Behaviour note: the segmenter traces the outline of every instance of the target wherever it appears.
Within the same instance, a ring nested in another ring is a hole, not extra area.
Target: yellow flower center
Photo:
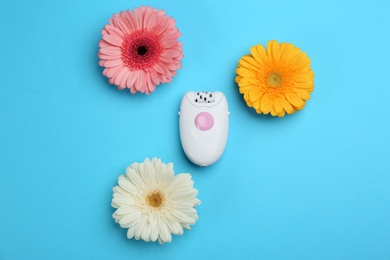
[[[267,77],[266,77],[268,85],[271,87],[275,87],[273,88],[280,87],[282,84],[283,79],[282,76],[277,72],[271,72],[269,73],[268,73]]]
[[[147,200],[150,206],[157,207],[159,207],[163,202],[163,195],[159,192],[155,192],[151,194],[147,197]]]

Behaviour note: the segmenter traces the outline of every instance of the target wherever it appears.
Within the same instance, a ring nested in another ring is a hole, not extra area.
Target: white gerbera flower
[[[113,218],[123,228],[128,228],[127,236],[130,240],[133,236],[136,240],[142,239],[148,242],[158,240],[161,244],[172,241],[172,234],[179,235],[183,234],[183,228],[190,229],[190,225],[194,225],[198,217],[195,207],[201,203],[195,196],[199,193],[193,186],[193,182],[190,174],[185,173],[174,176],[173,163],[166,164],[162,163],[160,159],[154,158],[151,161],[147,159],[141,164],[135,163],[127,167],[126,171],[126,175],[121,175],[118,179],[119,186],[113,187],[113,193],[112,206],[117,209],[113,214]]]

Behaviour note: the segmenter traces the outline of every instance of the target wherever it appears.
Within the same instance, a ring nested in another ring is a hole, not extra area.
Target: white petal
[[[132,194],[121,187],[119,186],[115,186],[113,189],[113,196],[120,197],[127,197],[131,196],[132,198]]]
[[[192,230],[191,229],[190,225],[186,224],[183,224],[182,222],[182,227],[188,230]]]
[[[175,221],[166,221],[166,223],[171,233],[178,235],[182,235],[183,233],[184,232],[182,227],[179,222]]]
[[[132,183],[138,188],[142,188],[146,185],[140,176],[138,171],[136,171],[131,167],[127,167],[126,172],[126,174]]]
[[[136,186],[126,178],[126,179],[124,178],[119,180],[118,181],[118,185],[119,183],[120,187],[126,191],[131,194],[136,194],[138,190]]]
[[[194,204],[193,203],[192,201],[186,200],[178,200],[174,202],[174,205],[176,209],[193,209]]]
[[[145,183],[151,183],[156,181],[154,177],[154,173],[155,173],[154,167],[153,167],[151,162],[148,160],[147,162],[146,159],[143,165],[140,165],[140,170],[141,176],[143,179]]]
[[[141,235],[146,223],[146,218],[142,217],[137,224],[135,228],[136,228],[135,231],[135,237],[138,241],[141,237]]]
[[[125,198],[121,197],[114,197],[112,200],[112,204],[111,202],[112,207],[117,208],[122,207],[120,206],[132,205],[134,202],[132,198],[128,197]]]
[[[188,201],[188,202],[197,195],[197,190],[193,189],[185,189],[187,190],[181,189],[176,189],[172,188],[172,197],[176,199],[177,200]]]
[[[197,206],[201,204],[201,201],[199,199],[195,198],[192,200],[194,204],[194,206]]]
[[[134,212],[134,208],[131,206],[121,206],[121,207],[117,209],[115,213],[118,215],[123,215],[132,213],[133,210]]]
[[[142,217],[139,211],[134,210],[130,212],[132,213],[126,214],[128,215],[123,215],[119,222],[121,226],[121,227],[126,228],[131,227],[137,224],[137,222],[139,222]]]
[[[194,183],[191,180],[191,175],[186,173],[181,173],[183,174],[179,174],[174,177],[172,182],[171,187],[179,187],[185,185],[183,186],[187,186]]]
[[[150,223],[146,222],[142,231],[141,237],[144,241],[148,242],[152,239],[150,239],[151,231],[151,227]]]
[[[159,229],[157,220],[156,220],[151,223],[151,241],[155,242],[157,240],[159,233]]]
[[[175,218],[180,222],[183,223],[194,224],[195,222],[190,218],[182,212],[179,210],[174,210],[172,213]]]
[[[171,242],[172,238],[171,233],[170,233],[166,223],[165,220],[161,219],[160,218],[159,224],[160,238],[165,242]]]
[[[134,237],[135,228],[134,227],[130,227],[127,232],[127,238],[130,239]]]

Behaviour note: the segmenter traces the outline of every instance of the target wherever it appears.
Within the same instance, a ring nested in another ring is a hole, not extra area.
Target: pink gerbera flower
[[[105,67],[103,74],[109,78],[109,82],[118,86],[119,89],[129,88],[132,93],[140,92],[148,94],[154,91],[157,85],[172,81],[172,76],[176,76],[176,72],[181,66],[181,59],[183,58],[182,45],[177,39],[182,35],[175,26],[175,20],[171,17],[167,17],[164,11],[142,6],[139,9],[135,8],[133,12],[129,10],[114,14],[102,31],[103,36],[99,43],[100,49],[98,55],[100,59],[99,65]]]

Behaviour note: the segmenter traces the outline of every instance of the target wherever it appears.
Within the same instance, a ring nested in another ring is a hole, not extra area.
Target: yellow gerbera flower
[[[239,61],[236,71],[237,75],[235,80],[238,84],[240,93],[244,94],[244,98],[248,106],[254,108],[257,113],[271,114],[273,116],[283,117],[286,113],[291,114],[298,110],[302,109],[310,98],[310,94],[314,88],[314,74],[310,66],[310,58],[303,52],[292,44],[284,43],[279,44],[274,40],[270,40],[267,45],[267,50],[261,44],[254,46],[250,49],[251,54],[243,56]]]

